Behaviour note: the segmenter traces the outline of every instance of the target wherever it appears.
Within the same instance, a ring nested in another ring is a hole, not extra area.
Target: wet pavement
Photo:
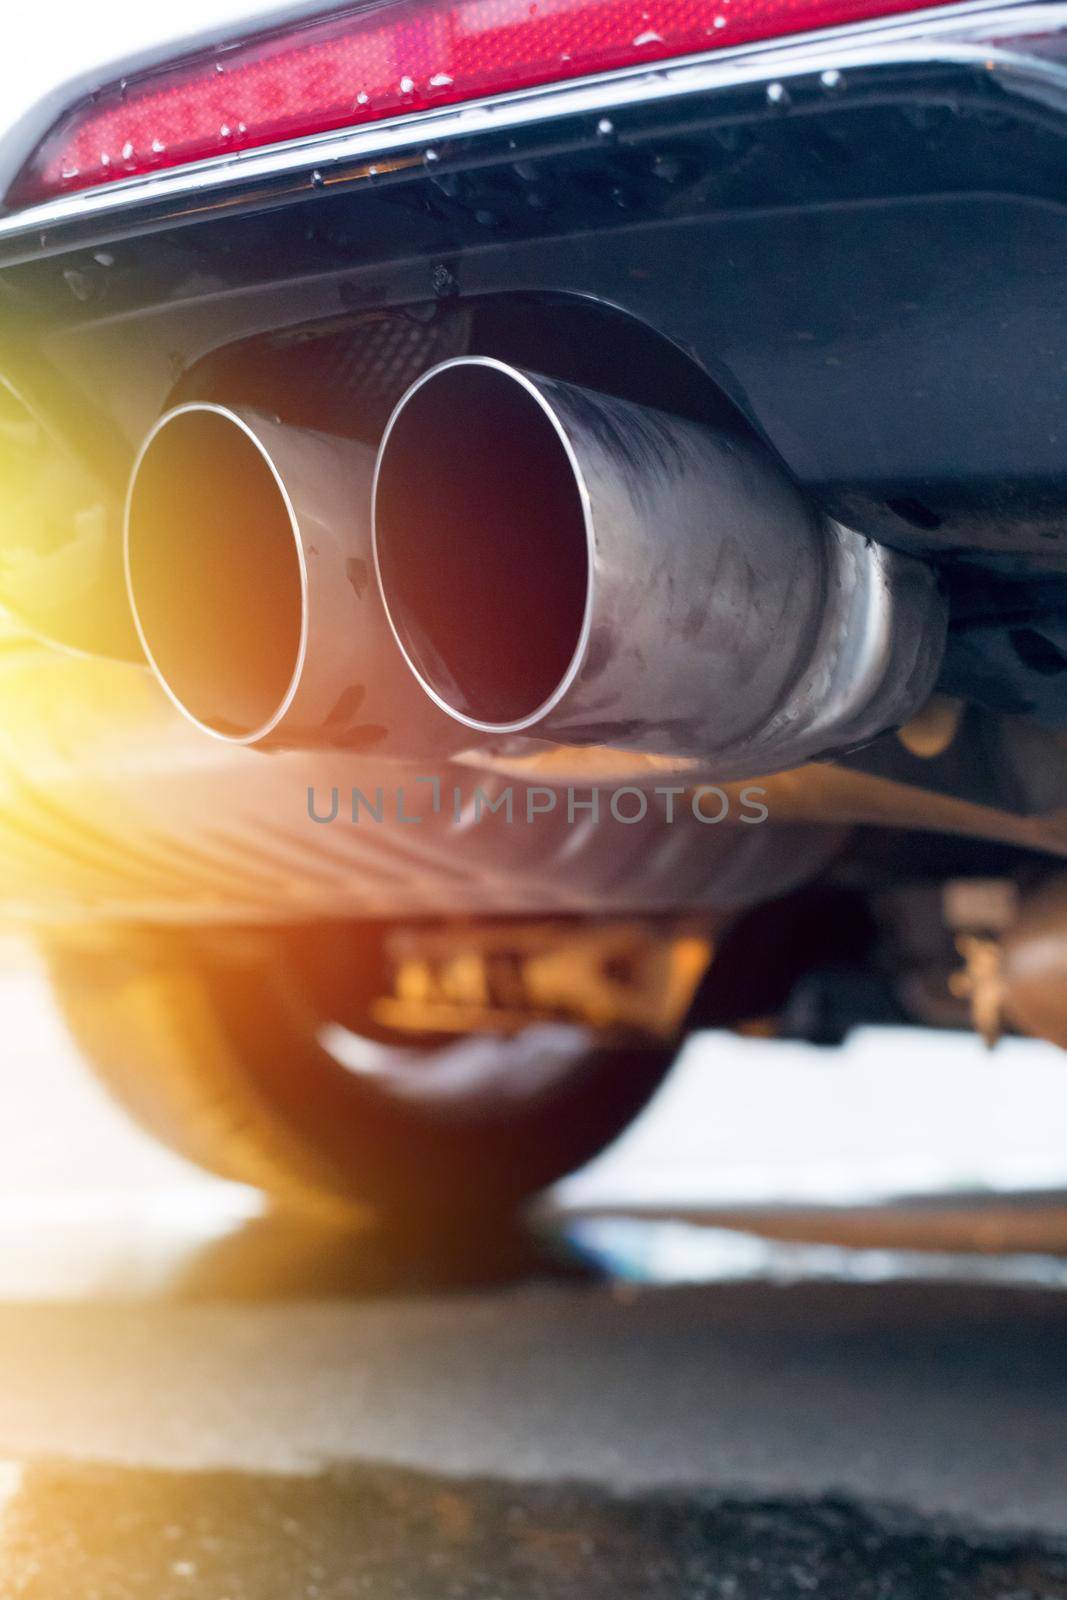
[[[526,1484],[579,1481],[629,1493],[685,1488],[758,1497],[844,1495],[1004,1529],[1067,1533],[1067,1306],[1061,1293],[886,1282],[873,1285],[799,1282],[791,1286],[754,1283],[635,1290],[611,1285],[526,1284],[509,1289],[328,1299],[21,1306],[0,1311],[0,1454],[12,1461],[83,1461],[178,1471],[314,1472],[329,1464],[359,1463]]]
[[[1067,1199],[1056,1189],[1021,1197],[941,1195],[907,1206],[872,1206],[858,1219],[834,1203],[817,1208],[805,1183],[795,1204],[744,1208],[736,1192],[701,1198],[692,1183],[669,1205],[675,1122],[668,1116],[662,1160],[627,1155],[561,1194],[535,1225],[501,1226],[451,1241],[339,1230],[267,1214],[249,1192],[202,1179],[123,1129],[78,1073],[51,1021],[29,1023],[42,998],[0,982],[7,1018],[23,1015],[20,1066],[0,1115],[0,1600],[466,1600],[1006,1600],[1067,1600]],[[677,1133],[697,1168],[692,1117]]]
[[[698,1492],[623,1497],[577,1485],[514,1488],[489,1480],[461,1483],[417,1474],[353,1468],[333,1469],[312,1480],[230,1474],[186,1476],[87,1468],[28,1472],[5,1508],[0,1575],[4,1593],[36,1600],[265,1600],[355,1600],[359,1597],[430,1600],[459,1595],[474,1600],[616,1600],[761,1600],[818,1595],[827,1600],[1057,1600],[1067,1594],[1067,1542],[992,1536],[840,1499],[750,1501]]]
[[[241,1230],[164,1293],[69,1303],[25,1302],[0,1309],[0,1594],[54,1600],[339,1600],[346,1596],[547,1600],[759,1600],[816,1595],[852,1600],[1025,1600],[1067,1596],[1067,1300],[1063,1291],[901,1279],[793,1281],[641,1286],[602,1277],[555,1244],[543,1255],[511,1240],[496,1252],[496,1283],[441,1285],[445,1264],[384,1273],[396,1242],[344,1240],[263,1241],[270,1221]]]

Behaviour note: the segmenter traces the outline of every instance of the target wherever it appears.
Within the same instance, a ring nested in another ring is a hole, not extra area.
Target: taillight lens
[[[917,0],[450,0],[388,0],[380,5],[333,13],[117,83],[66,113],[44,139],[6,197],[15,206],[280,141],[627,66],[914,9]]]

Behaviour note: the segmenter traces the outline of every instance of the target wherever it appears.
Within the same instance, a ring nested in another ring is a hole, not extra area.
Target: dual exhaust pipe
[[[850,749],[907,720],[931,693],[943,648],[946,618],[933,573],[923,562],[873,544],[810,508],[768,451],[750,439],[474,356],[436,366],[413,385],[394,410],[378,450],[209,403],[180,406],[157,422],[137,458],[126,507],[126,576],[137,629],[149,661],[176,706],[213,736],[254,746],[355,749],[440,758],[474,747],[516,748],[515,740],[606,746],[701,760],[718,780],[756,776]]]

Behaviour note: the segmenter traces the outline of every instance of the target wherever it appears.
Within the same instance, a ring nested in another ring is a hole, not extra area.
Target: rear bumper
[[[621,114],[628,120],[611,132],[621,139],[660,108],[697,107],[703,98],[777,86],[771,105],[788,105],[791,92],[862,93],[876,76],[889,80],[904,69],[941,66],[979,66],[1011,94],[1046,99],[1063,86],[1064,66],[1048,48],[1048,37],[1064,27],[1063,3],[1005,4],[993,0],[967,0],[958,4],[861,21],[780,39],[771,39],[547,85],[236,153],[59,197],[0,217],[0,264],[240,211],[252,213],[319,194],[327,186],[333,193],[422,171],[428,153],[453,165],[497,160],[504,140],[516,151],[532,137],[542,146],[565,146],[596,131],[605,113]]]

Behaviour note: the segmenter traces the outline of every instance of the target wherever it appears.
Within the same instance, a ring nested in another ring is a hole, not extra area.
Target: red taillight
[[[451,0],[385,0],[384,4],[329,15],[117,84],[67,113],[53,128],[16,180],[6,200],[13,206],[250,148],[485,96],[734,44],[914,9],[917,0]]]

